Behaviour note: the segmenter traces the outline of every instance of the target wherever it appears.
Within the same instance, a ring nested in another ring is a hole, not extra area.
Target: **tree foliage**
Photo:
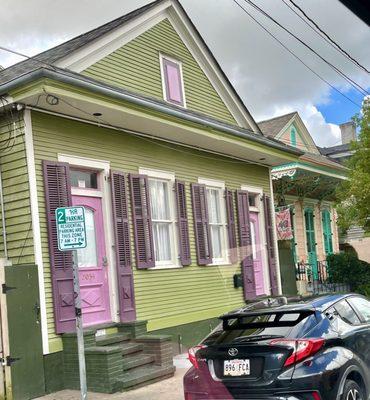
[[[346,166],[349,168],[349,179],[341,184],[337,190],[337,196],[338,202],[337,206],[338,218],[338,224],[343,229],[347,229],[351,226],[355,225],[365,227],[369,224],[370,210],[370,96],[364,100],[361,114],[353,118],[360,130],[359,134],[358,141],[351,144],[354,154],[348,161]]]
[[[349,253],[339,253],[326,256],[329,268],[329,281],[335,283],[348,284],[352,291],[368,296],[370,296],[370,264],[364,261],[358,259],[357,255]]]

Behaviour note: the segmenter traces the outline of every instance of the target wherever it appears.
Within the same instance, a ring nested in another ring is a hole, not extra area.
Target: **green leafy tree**
[[[341,228],[345,230],[354,225],[365,227],[369,227],[370,207],[370,97],[364,98],[364,100],[361,114],[353,118],[360,130],[358,141],[351,144],[354,153],[347,163],[349,170],[348,180],[343,182],[337,189],[337,200],[338,223]]]

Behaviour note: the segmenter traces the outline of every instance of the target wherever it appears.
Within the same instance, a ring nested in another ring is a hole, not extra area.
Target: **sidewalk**
[[[187,358],[187,354],[183,354],[174,357],[174,364],[176,367],[176,371],[174,377],[134,390],[126,392],[112,394],[88,393],[88,400],[153,400],[157,399],[164,400],[183,400],[184,398],[182,380],[184,375],[191,365]],[[72,390],[64,390],[59,392],[54,393],[41,397],[35,400],[80,400],[80,392]]]

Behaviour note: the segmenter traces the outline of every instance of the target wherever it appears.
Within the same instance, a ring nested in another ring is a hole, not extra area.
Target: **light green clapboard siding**
[[[114,85],[163,100],[163,95],[159,56],[160,52],[174,57],[182,62],[186,101],[188,109],[209,115],[215,118],[229,123],[236,124],[235,120],[204,73],[180,38],[170,22],[165,19],[150,29],[122,47],[86,69],[83,73],[95,79],[104,81]]]
[[[138,167],[158,169],[175,173],[177,178],[186,182],[192,261],[192,266],[177,269],[163,270],[138,270],[134,267],[137,314],[138,319],[149,319],[149,329],[158,329],[217,316],[221,313],[239,306],[243,302],[241,289],[233,289],[232,275],[241,271],[239,265],[218,267],[214,266],[201,267],[196,265],[196,257],[190,191],[190,182],[197,182],[199,177],[223,180],[231,190],[239,189],[242,184],[258,186],[262,186],[265,191],[269,191],[269,177],[267,168],[225,159],[216,156],[133,136],[128,134],[55,117],[32,113],[38,195],[42,240],[49,335],[52,349],[56,349],[60,345],[54,332],[52,298],[43,184],[41,164],[42,160],[57,160],[58,153],[80,156],[110,161],[112,169],[127,172],[138,172]],[[132,241],[132,255],[134,260],[134,250]]]
[[[7,238],[8,256],[13,265],[29,263],[34,263],[34,253],[30,201],[28,172],[26,154],[23,115],[14,113],[11,118],[0,117],[0,161],[2,178],[4,202]],[[0,238],[0,247],[1,257],[4,257],[4,249],[3,236],[1,233]],[[0,222],[1,220],[1,209],[0,211]]]

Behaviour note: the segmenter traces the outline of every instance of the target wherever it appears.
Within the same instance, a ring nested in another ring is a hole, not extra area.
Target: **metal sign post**
[[[84,207],[72,207],[58,208],[55,210],[56,218],[58,245],[60,251],[72,251],[73,261],[73,279],[75,306],[76,327],[78,350],[81,400],[87,400],[86,370],[85,362],[84,343],[81,303],[79,280],[79,275],[77,259],[77,249],[85,248],[87,246],[85,220],[85,212]]]

